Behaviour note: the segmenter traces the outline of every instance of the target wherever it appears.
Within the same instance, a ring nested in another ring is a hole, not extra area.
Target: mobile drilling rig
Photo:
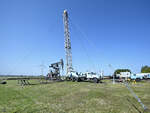
[[[69,30],[68,19],[68,15],[67,10],[64,10],[63,15],[64,30],[65,36],[65,46],[66,60],[66,73],[67,79],[72,80],[74,76],[77,77],[78,77],[78,73],[74,71],[73,67],[72,66],[72,55],[71,44]]]
[[[72,64],[72,55],[71,44],[69,31],[68,16],[67,10],[64,10],[63,15],[64,30],[65,38],[65,44],[66,60],[66,76],[67,80],[78,81],[93,80],[94,80],[94,82],[98,83],[100,80],[101,79],[100,76],[94,73],[90,73],[80,74],[78,72],[74,71]]]

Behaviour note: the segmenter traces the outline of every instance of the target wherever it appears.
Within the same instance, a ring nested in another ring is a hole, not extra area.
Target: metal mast
[[[66,59],[66,73],[68,76],[68,72],[72,71],[73,70],[72,65],[72,58],[71,45],[69,32],[68,23],[68,14],[66,10],[64,10],[63,17],[64,26],[65,40],[65,45]]]

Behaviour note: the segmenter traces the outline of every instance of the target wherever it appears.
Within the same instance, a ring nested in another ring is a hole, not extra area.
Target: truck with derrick
[[[96,83],[98,83],[102,78],[101,74],[98,74],[93,72],[79,73],[75,71],[74,70],[72,66],[72,54],[71,43],[70,39],[69,26],[68,18],[68,14],[67,10],[64,10],[63,16],[64,28],[65,44],[66,60],[66,80],[76,81],[81,82],[79,81],[84,81],[91,80],[95,82]]]
[[[67,80],[70,80],[74,82],[77,81],[77,82],[86,81],[94,81],[92,82],[97,83],[101,82],[101,81],[103,77],[103,75],[102,74],[98,74],[93,72],[79,73],[75,71],[71,71],[73,72],[69,72],[67,76]]]

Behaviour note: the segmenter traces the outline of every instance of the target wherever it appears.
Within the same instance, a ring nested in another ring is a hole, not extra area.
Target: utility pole
[[[40,65],[41,72],[41,76],[40,80],[41,78],[40,82],[43,82],[44,72],[43,74],[44,70],[45,67],[43,63]]]
[[[113,73],[113,84],[115,84],[115,75]],[[112,70],[116,71],[115,70],[112,66],[113,65],[109,64],[109,66]]]
[[[43,72],[44,70],[44,65],[42,64],[40,65],[41,71],[41,76],[44,76]]]
[[[66,75],[69,75],[67,74],[73,70],[72,63],[72,55],[71,46],[70,37],[68,23],[68,15],[67,10],[64,10],[63,15],[64,30],[65,38],[65,45],[66,59]]]

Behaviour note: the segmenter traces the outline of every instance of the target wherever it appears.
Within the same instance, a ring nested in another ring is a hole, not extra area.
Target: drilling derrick
[[[66,59],[66,75],[69,75],[67,74],[73,70],[72,65],[72,58],[71,45],[69,32],[68,23],[68,14],[66,10],[64,10],[63,17],[64,26],[65,40],[65,45]]]

